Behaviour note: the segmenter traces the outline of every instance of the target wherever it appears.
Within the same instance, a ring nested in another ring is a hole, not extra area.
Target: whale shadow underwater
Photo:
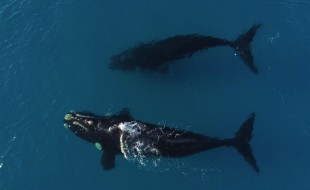
[[[261,24],[255,24],[245,33],[240,35],[235,41],[229,41],[225,39],[218,38],[210,36],[204,36],[199,34],[177,35],[166,39],[139,44],[112,57],[109,68],[114,70],[131,71],[138,69],[145,72],[168,72],[169,65],[173,63],[173,61],[184,58],[191,57],[195,53],[199,51],[218,46],[227,46],[232,47],[243,62],[253,73],[258,74],[258,70],[254,63],[251,47],[251,43],[256,33],[257,29],[261,27]]]
[[[160,125],[153,124],[136,120],[131,116],[128,109],[124,109],[115,115],[103,116],[96,115],[90,112],[70,112],[65,115],[64,120],[64,126],[70,130],[79,137],[95,145],[99,150],[103,150],[103,154],[101,158],[101,164],[104,170],[109,170],[115,168],[115,155],[122,155],[126,158],[137,155],[153,158],[163,157],[168,158],[172,158],[188,156],[197,153],[215,148],[224,147],[234,147],[243,157],[248,164],[259,174],[259,169],[249,144],[252,137],[253,128],[255,117],[254,113],[250,114],[249,118],[241,125],[240,129],[236,132],[234,137],[225,139],[210,137],[192,132]]]

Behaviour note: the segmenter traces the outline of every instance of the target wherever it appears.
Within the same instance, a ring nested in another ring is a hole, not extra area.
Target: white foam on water
[[[159,151],[154,144],[151,139],[149,139],[146,137],[141,135],[141,132],[147,127],[141,123],[133,121],[129,122],[119,123],[118,128],[122,130],[123,133],[121,134],[120,141],[121,147],[121,151],[126,159],[130,161],[139,163],[140,166],[145,167],[157,167],[159,164],[161,160]]]

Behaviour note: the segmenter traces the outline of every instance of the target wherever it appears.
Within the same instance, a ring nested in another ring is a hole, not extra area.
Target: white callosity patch
[[[84,118],[93,118],[91,116],[79,114],[77,113],[75,114],[77,117]]]
[[[66,114],[64,119],[66,120],[70,120],[74,118],[73,117],[71,114]]]
[[[87,128],[78,122],[76,121],[74,121],[73,124],[78,126],[82,128],[80,129],[86,130],[84,131],[89,131]]]
[[[133,122],[127,122],[121,123],[117,126],[122,132],[120,137],[121,151],[126,159],[132,161],[138,161],[141,165],[146,166],[150,165],[151,164],[153,166],[157,166],[160,159],[159,160],[160,153],[156,146],[154,141],[146,136],[141,134],[146,130],[146,126],[141,123],[132,121]],[[154,157],[152,159],[148,158],[150,157]]]

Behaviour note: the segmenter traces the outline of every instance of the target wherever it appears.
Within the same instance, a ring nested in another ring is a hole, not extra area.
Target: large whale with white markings
[[[70,112],[65,115],[64,120],[64,126],[72,131],[76,135],[85,140],[95,145],[99,150],[103,150],[103,155],[101,159],[101,163],[104,170],[108,170],[115,167],[115,155],[122,155],[126,158],[136,155],[140,155],[153,158],[162,157],[166,157],[170,158],[188,156],[199,152],[221,147],[234,147],[244,158],[251,167],[257,172],[260,172],[248,141],[251,141],[255,115],[253,112],[249,117],[241,126],[233,138],[221,139],[191,132],[189,131],[149,123],[136,120],[132,117],[127,109],[124,109],[117,114],[105,116],[99,116],[89,112]]]

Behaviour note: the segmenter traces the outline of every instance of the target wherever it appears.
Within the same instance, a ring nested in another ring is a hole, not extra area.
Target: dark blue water
[[[310,2],[301,0],[219,1],[129,1],[119,0],[93,1],[75,0],[62,1],[48,0],[41,1],[25,0],[1,0],[0,5],[0,124],[0,190],[29,189],[193,189],[309,189],[310,171],[310,117],[309,113],[310,81]],[[161,160],[159,166],[150,165],[143,166],[135,162],[129,162],[120,156],[116,158],[117,168],[108,172],[102,171],[99,160],[102,153],[93,146],[76,137],[63,127],[63,117],[68,110],[87,110],[100,114],[117,112],[124,107],[128,107],[135,118],[154,123],[163,123],[211,136],[231,137],[251,112],[256,112],[257,116],[254,129],[254,139],[250,142],[261,170],[260,176],[256,174],[243,160],[234,149],[226,148],[215,149],[185,158],[173,160]],[[155,74],[125,73],[109,70],[107,66],[111,56],[137,43],[179,34],[198,33],[233,40],[255,23],[263,23],[254,40],[253,47],[255,62],[260,72],[259,76],[252,74],[235,55],[231,48],[224,47],[214,48],[173,65],[168,74]]]

